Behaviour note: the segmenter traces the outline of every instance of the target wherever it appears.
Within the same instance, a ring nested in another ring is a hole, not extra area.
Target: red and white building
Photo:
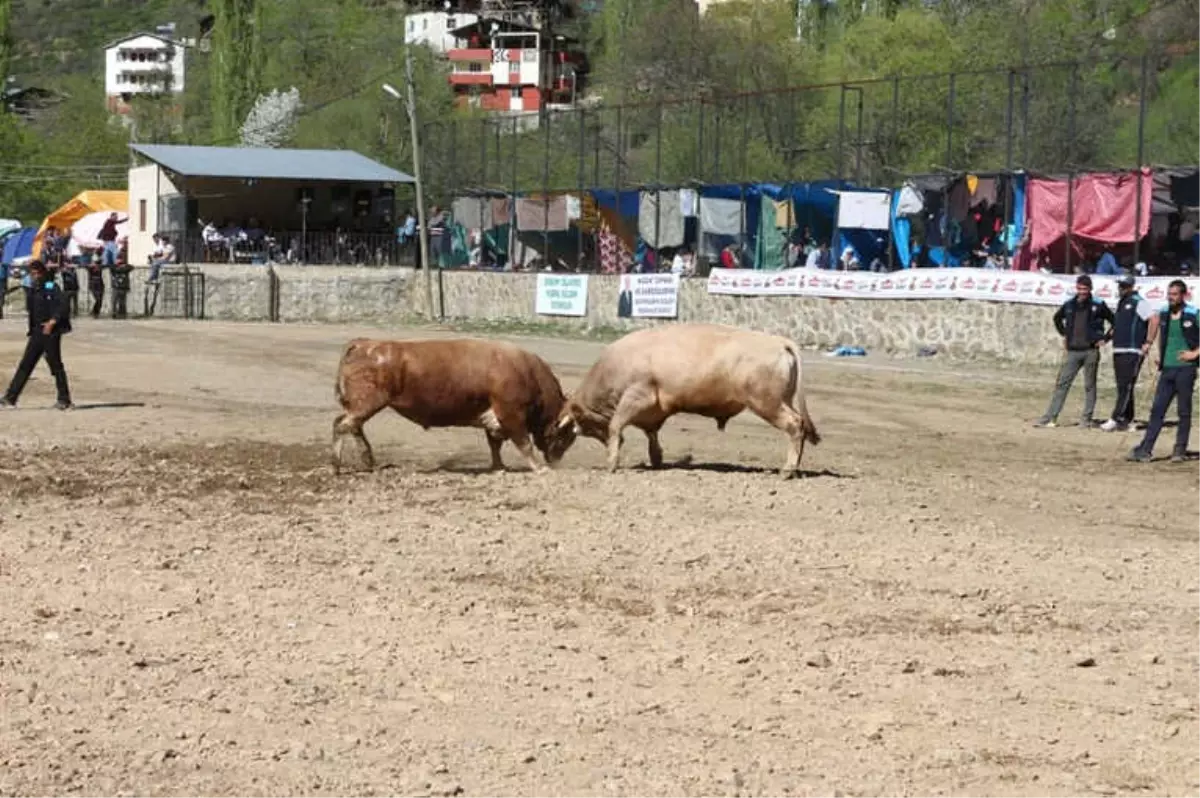
[[[446,50],[446,56],[452,66],[449,78],[459,106],[480,108],[487,111],[536,113],[545,107],[573,106],[578,94],[578,77],[583,65],[583,56],[566,37],[548,35],[535,29],[513,23],[484,18],[451,31],[459,46]]]

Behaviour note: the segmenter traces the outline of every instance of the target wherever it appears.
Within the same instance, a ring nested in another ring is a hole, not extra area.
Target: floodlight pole
[[[410,126],[413,168],[418,218],[418,241],[422,268],[425,273],[425,290],[427,306],[430,319],[434,318],[435,310],[433,298],[432,267],[429,255],[428,232],[423,194],[423,185],[421,169],[420,147],[411,52],[411,48],[406,42],[405,49],[406,83],[406,107]],[[389,84],[383,84],[384,91],[399,100],[400,94]]]

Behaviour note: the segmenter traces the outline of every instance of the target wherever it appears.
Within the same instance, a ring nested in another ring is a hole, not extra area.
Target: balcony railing
[[[394,233],[322,232],[282,231],[266,235],[259,239],[219,239],[205,240],[197,231],[185,237],[180,257],[183,263],[235,263],[260,265],[275,264],[304,264],[382,266],[414,266],[417,260],[416,241],[401,242]]]

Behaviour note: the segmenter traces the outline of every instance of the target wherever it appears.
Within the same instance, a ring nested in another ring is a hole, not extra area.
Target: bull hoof
[[[788,481],[801,478],[801,473],[797,470],[790,470],[786,469],[781,471],[781,477],[783,481]]]

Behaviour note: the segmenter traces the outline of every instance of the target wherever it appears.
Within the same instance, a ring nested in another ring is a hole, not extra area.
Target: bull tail
[[[800,415],[804,436],[806,441],[815,445],[820,443],[821,437],[809,412],[807,406],[802,376],[802,363],[799,349],[793,342],[788,342],[786,347],[791,359],[790,378],[791,388],[789,397],[791,407]]]
[[[347,343],[339,360],[334,388],[335,398],[339,405],[344,405],[345,389],[344,383],[345,377],[345,367],[350,357],[358,347],[366,339],[358,339],[356,338]]]

